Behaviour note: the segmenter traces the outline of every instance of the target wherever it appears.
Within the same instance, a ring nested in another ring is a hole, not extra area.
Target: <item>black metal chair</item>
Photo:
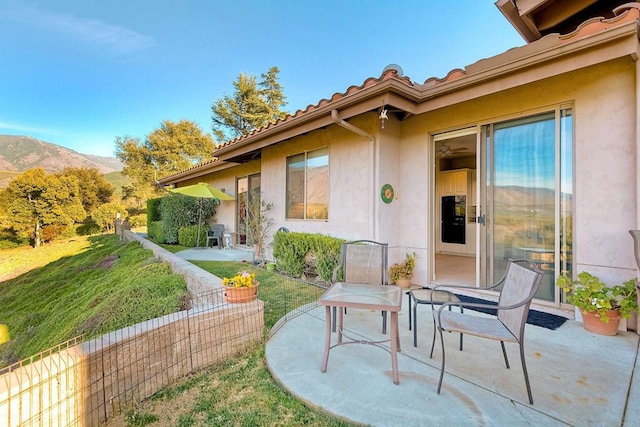
[[[442,347],[442,358],[441,369],[437,392],[440,393],[445,369],[445,350],[443,332],[455,332],[500,341],[506,366],[510,368],[504,342],[514,342],[519,344],[521,361],[528,395],[529,403],[534,404],[524,354],[524,332],[530,305],[540,284],[543,274],[534,262],[527,260],[510,260],[503,278],[496,284],[490,288],[502,287],[497,305],[457,302],[434,302],[432,306]],[[464,313],[447,310],[451,306],[456,306],[467,309],[481,308],[496,309],[498,314],[494,317],[489,317],[470,314],[466,309]],[[455,288],[451,286],[435,286],[434,292],[440,287]],[[435,305],[441,305],[436,312]]]
[[[359,240],[342,243],[340,256],[338,264],[333,272],[332,279],[332,283],[337,283],[340,270],[342,270],[342,282],[378,285],[387,285],[388,255],[388,244],[367,240]],[[387,312],[382,312],[383,320],[382,332],[386,334]],[[335,331],[336,310],[334,306],[333,315],[334,319],[333,326]]]

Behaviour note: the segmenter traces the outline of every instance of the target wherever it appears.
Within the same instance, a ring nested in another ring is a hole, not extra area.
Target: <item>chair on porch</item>
[[[543,274],[539,268],[534,262],[527,260],[510,260],[503,278],[489,289],[502,287],[497,305],[459,302],[434,302],[432,307],[442,348],[442,356],[441,369],[437,392],[440,393],[445,369],[445,350],[443,332],[455,332],[500,341],[507,370],[510,367],[504,342],[519,343],[520,355],[526,387],[530,404],[534,404],[524,354],[524,337],[525,327],[530,305],[540,284]],[[473,310],[475,308],[486,308],[498,310],[496,316],[488,317],[471,314],[467,309]],[[449,307],[454,305],[465,309],[464,312],[450,311]],[[461,289],[462,287],[448,286],[435,286],[434,291],[443,287],[450,289]],[[436,312],[435,305],[441,305]],[[435,330],[433,344],[435,346]]]
[[[342,271],[342,282],[377,285],[387,285],[388,248],[388,244],[367,240],[359,240],[342,243],[339,261],[333,272],[332,279],[332,283],[338,282],[339,273]],[[386,334],[387,313],[383,311],[382,315],[383,319],[382,332]],[[333,327],[335,332],[336,320],[336,310],[334,306],[333,317]]]
[[[222,249],[222,242],[224,230],[224,224],[213,224],[207,234],[206,246],[209,247],[210,242],[217,242],[218,249]]]

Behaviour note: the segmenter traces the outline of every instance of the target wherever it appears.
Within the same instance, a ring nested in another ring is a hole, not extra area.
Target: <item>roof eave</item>
[[[362,89],[354,94],[346,95],[342,98],[325,104],[310,112],[289,118],[285,121],[275,126],[260,130],[256,134],[251,134],[236,142],[219,148],[214,151],[215,156],[222,160],[230,157],[229,153],[236,152],[241,148],[253,144],[257,141],[264,141],[263,147],[269,145],[276,139],[280,140],[292,138],[318,128],[332,124],[331,110],[339,110],[342,118],[347,119],[373,109],[389,106],[405,110],[408,114],[415,114],[416,104],[420,98],[420,91],[407,85],[395,79],[388,79],[379,83]]]

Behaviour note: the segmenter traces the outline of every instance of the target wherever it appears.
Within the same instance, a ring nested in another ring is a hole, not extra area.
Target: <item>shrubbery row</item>
[[[273,249],[273,255],[277,262],[277,269],[286,274],[295,277],[301,277],[304,272],[307,254],[312,254],[315,258],[317,272],[319,277],[325,281],[331,281],[334,269],[338,265],[341,243],[346,240],[320,234],[278,231],[274,236]]]
[[[150,238],[160,243],[177,244],[189,247],[206,246],[206,233],[209,228],[207,225],[210,219],[215,215],[217,202],[213,199],[200,199],[176,194],[156,199],[148,199],[147,204],[147,233]],[[200,230],[200,240],[198,241],[198,220],[202,223]]]

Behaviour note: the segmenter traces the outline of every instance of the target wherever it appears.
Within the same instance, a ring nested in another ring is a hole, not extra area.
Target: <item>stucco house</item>
[[[205,181],[237,197],[237,203],[221,203],[216,217],[243,244],[243,201],[255,189],[274,207],[269,211],[276,228],[326,234],[347,239],[369,239],[389,243],[389,263],[400,261],[408,250],[418,255],[414,284],[461,283],[477,285],[479,292],[501,275],[507,258],[534,258],[546,273],[535,303],[541,309],[573,312],[554,283],[554,277],[586,270],[613,284],[637,276],[630,230],[640,228],[639,168],[640,160],[639,109],[640,95],[639,35],[640,4],[611,1],[499,0],[495,4],[528,43],[419,84],[403,74],[399,66],[391,64],[377,78],[373,77],[265,127],[216,147],[214,160],[162,179],[164,185],[182,186]]]

